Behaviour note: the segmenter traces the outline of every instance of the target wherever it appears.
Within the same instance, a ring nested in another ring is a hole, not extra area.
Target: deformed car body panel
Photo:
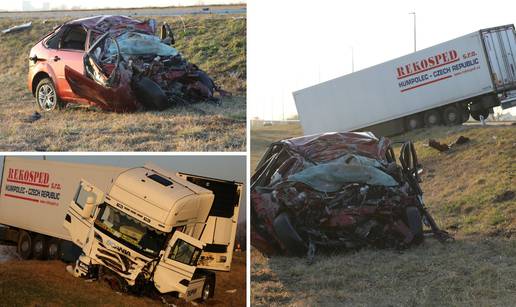
[[[385,138],[378,139],[371,133],[348,132],[344,133],[328,133],[283,140],[272,144],[260,161],[251,180],[251,206],[252,244],[266,254],[313,255],[316,250],[354,249],[367,245],[402,248],[421,243],[423,239],[423,223],[428,224],[435,235],[442,241],[450,237],[439,229],[425,208],[419,183],[417,157],[411,141],[402,145],[399,166],[396,162],[390,140]]]

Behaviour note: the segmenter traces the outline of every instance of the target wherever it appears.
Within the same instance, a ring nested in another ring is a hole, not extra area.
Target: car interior
[[[60,44],[60,49],[82,50],[83,52],[85,49],[85,45],[87,34],[85,30],[80,26],[73,26],[75,27],[70,27],[63,37]]]

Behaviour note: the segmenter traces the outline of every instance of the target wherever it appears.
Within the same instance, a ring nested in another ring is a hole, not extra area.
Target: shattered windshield
[[[157,36],[151,35],[135,32],[126,32],[116,38],[118,44],[122,55],[129,55],[134,56],[143,55],[172,56],[178,55],[178,51],[174,48],[170,46],[163,43]],[[109,53],[116,53],[116,46],[109,46]]]
[[[99,228],[111,236],[119,239],[126,243],[128,243],[139,251],[153,256],[157,256],[162,248],[166,238],[165,233],[161,232],[142,223],[122,212],[121,211],[110,206],[105,203],[97,217],[95,224]]]

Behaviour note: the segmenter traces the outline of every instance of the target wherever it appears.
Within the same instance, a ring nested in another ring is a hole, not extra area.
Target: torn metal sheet
[[[423,224],[430,228],[429,232],[444,242],[451,237],[440,229],[425,208],[419,182],[418,172],[420,168],[412,142],[407,142],[402,145],[398,164],[394,156],[390,140],[385,138],[378,139],[371,133],[351,133],[329,133],[284,140],[272,144],[260,161],[252,178],[251,195],[252,245],[267,254],[306,255],[311,262],[317,250],[327,251],[355,249],[368,245],[379,247],[403,248],[422,243],[425,234]]]
[[[26,23],[8,28],[9,29],[2,30],[2,34],[6,34],[18,32],[30,29],[32,26],[32,22],[28,22]]]

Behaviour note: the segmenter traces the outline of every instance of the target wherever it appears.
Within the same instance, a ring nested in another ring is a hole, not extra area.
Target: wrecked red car
[[[156,37],[157,25],[154,19],[143,21],[123,16],[97,16],[68,22],[56,28],[39,41],[30,51],[29,63],[28,88],[33,93],[37,107],[42,111],[51,111],[68,103],[77,103],[93,105],[107,111],[130,112],[146,109],[162,110],[178,103],[189,103],[201,101],[218,101],[216,93],[225,94],[204,71],[187,61],[173,46],[175,42],[171,26],[165,23],[161,27],[160,35]]]
[[[411,142],[402,143],[398,165],[389,138],[376,138],[372,133],[350,132],[346,133],[328,133],[283,140],[272,144],[261,159],[251,180],[251,236],[253,245],[265,254],[306,255],[312,260],[316,250],[329,251],[357,249],[367,245],[383,248],[403,248],[420,244],[427,233],[435,235],[442,241],[450,238],[445,231],[440,230],[424,206],[418,173],[419,167],[415,150]],[[424,224],[430,229],[424,231]]]

